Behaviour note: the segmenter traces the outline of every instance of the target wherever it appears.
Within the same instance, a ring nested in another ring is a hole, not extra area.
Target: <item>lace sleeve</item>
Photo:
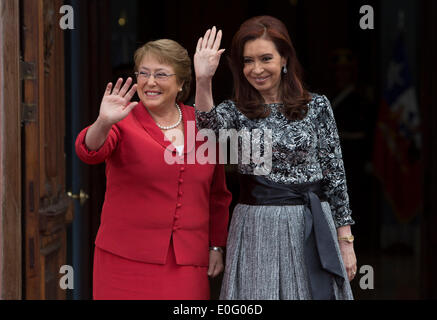
[[[331,208],[334,221],[337,228],[346,225],[351,225],[355,223],[351,216],[351,210],[349,204],[349,199],[347,191],[346,179],[339,138],[333,112],[329,101],[324,95],[316,99],[317,104],[320,109],[317,119],[318,135],[318,157],[321,167],[323,175],[323,190],[326,195]]]
[[[198,111],[196,108],[196,121],[198,129],[211,129],[218,135],[220,129],[237,129],[237,110],[235,105],[231,100],[226,100],[208,112]]]

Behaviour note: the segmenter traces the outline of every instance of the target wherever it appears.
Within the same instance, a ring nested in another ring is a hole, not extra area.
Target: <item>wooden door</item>
[[[66,264],[66,224],[71,221],[71,202],[65,194],[65,163],[64,140],[65,133],[64,96],[64,55],[63,32],[59,25],[59,10],[62,5],[62,0],[20,0],[22,99],[22,136],[23,212],[23,224],[24,267],[23,280],[24,284],[23,299],[65,299],[66,293],[59,284],[61,266]]]

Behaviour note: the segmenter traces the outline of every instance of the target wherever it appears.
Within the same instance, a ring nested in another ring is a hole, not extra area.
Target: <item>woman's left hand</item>
[[[350,282],[351,281],[353,280],[356,274],[357,270],[357,262],[353,246],[353,244],[345,241],[339,241],[340,250],[345,268]]]
[[[208,276],[214,278],[224,270],[223,258],[223,254],[221,252],[213,250],[210,250],[209,257],[209,261]]]

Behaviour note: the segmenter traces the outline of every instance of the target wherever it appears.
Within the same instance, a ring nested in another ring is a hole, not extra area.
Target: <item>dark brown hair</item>
[[[239,110],[249,118],[266,118],[270,113],[270,109],[265,107],[265,103],[260,93],[250,85],[243,73],[243,68],[244,64],[243,59],[244,47],[247,41],[254,40],[260,38],[271,40],[274,44],[281,57],[286,59],[286,64],[287,72],[285,75],[281,70],[281,81],[279,89],[280,98],[283,103],[282,112],[288,120],[299,120],[304,118],[308,110],[307,103],[311,100],[310,95],[304,87],[301,78],[302,71],[286,27],[280,20],[270,16],[258,16],[245,21],[234,36],[232,42],[230,56],[228,60],[233,75],[234,83],[234,99]]]

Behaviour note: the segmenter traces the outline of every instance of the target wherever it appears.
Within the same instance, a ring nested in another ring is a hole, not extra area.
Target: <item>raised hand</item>
[[[130,101],[135,93],[136,92],[137,84],[135,84],[129,89],[132,83],[132,78],[129,77],[121,88],[124,79],[121,78],[117,81],[114,88],[112,90],[112,83],[108,83],[101,103],[99,115],[100,120],[109,125],[115,124],[125,118],[130,112],[139,102],[130,102]]]
[[[205,34],[203,38],[199,38],[196,49],[196,52],[194,56],[194,67],[197,80],[198,79],[211,79],[214,75],[218,66],[221,56],[225,49],[220,49],[219,51],[222,36],[222,32],[220,29],[217,33],[216,27],[211,28],[213,29],[208,29]]]

